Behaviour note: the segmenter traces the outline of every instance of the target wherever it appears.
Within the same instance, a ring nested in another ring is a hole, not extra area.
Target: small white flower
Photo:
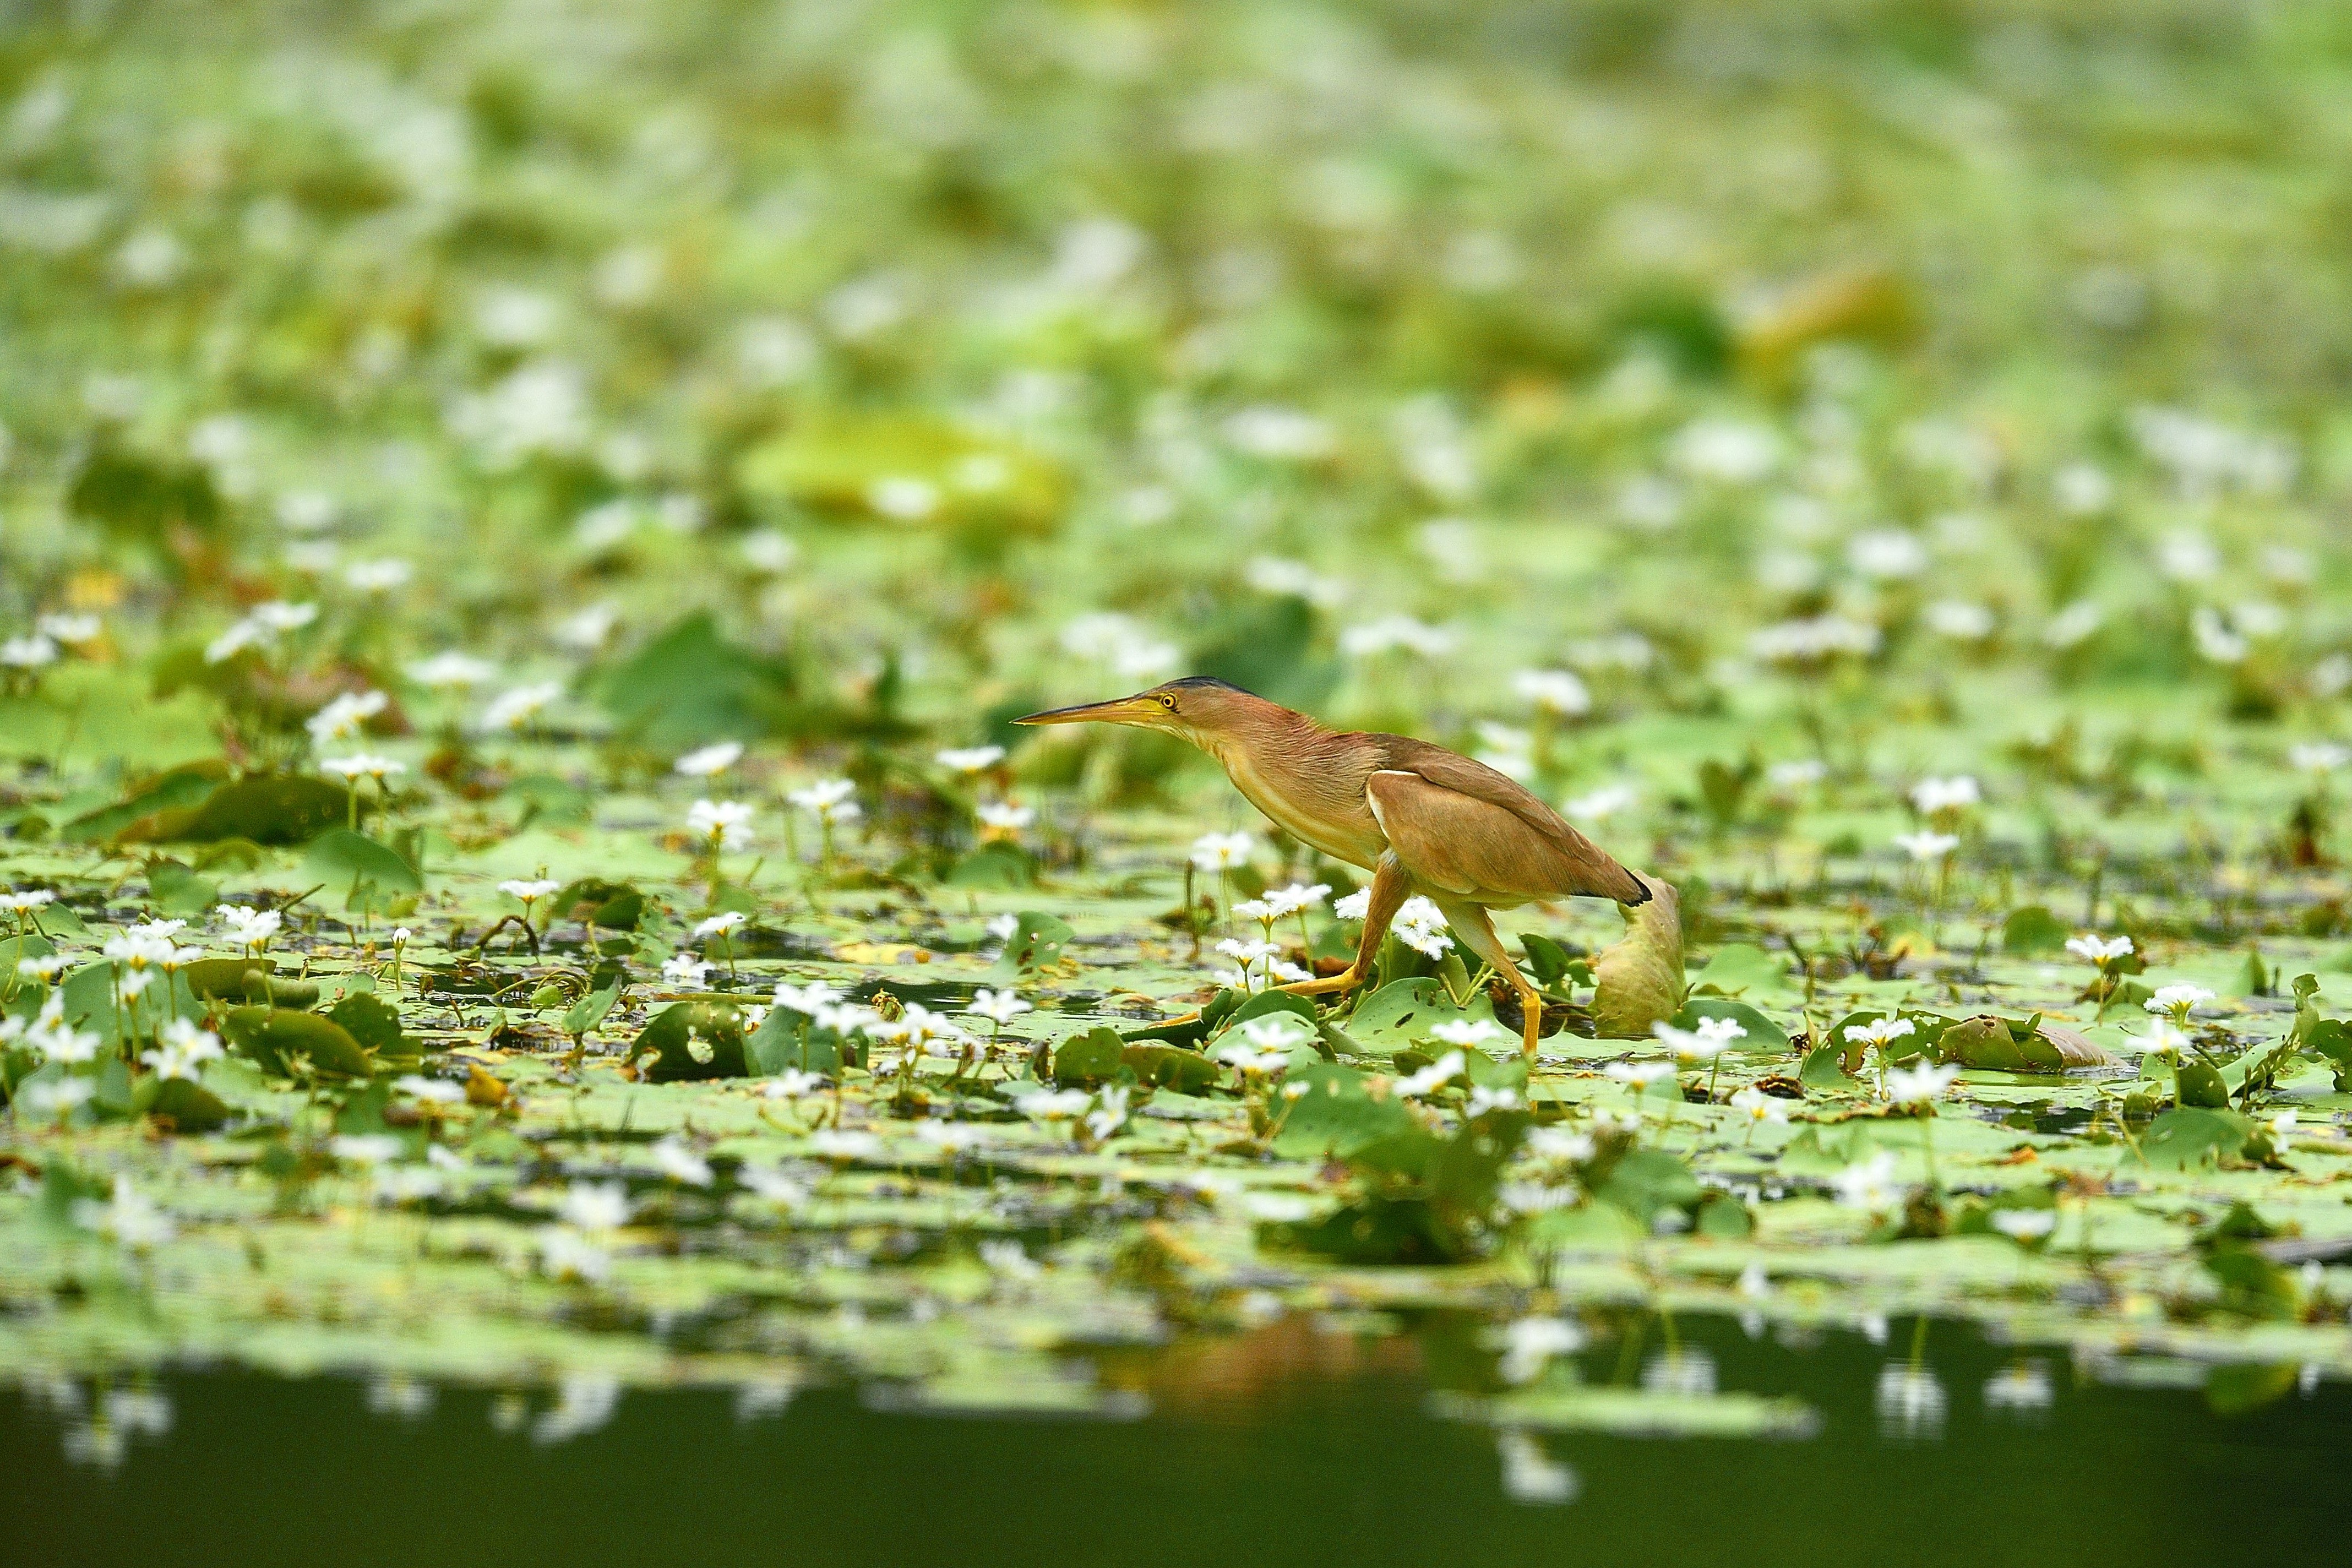
[[[2314,773],[2325,773],[2340,770],[2352,762],[2352,749],[2336,742],[2321,742],[2297,744],[2290,748],[2289,757],[2292,765],[2299,771]]]
[[[383,691],[372,691],[339,694],[304,722],[315,744],[349,741],[362,734],[366,721],[384,710],[390,699]]]
[[[2061,651],[2074,647],[2086,641],[2099,630],[2105,620],[2105,610],[2093,600],[2077,600],[2063,607],[2043,626],[2041,636],[2044,645]]]
[[[1954,851],[1962,841],[1956,836],[1933,831],[1924,830],[1917,832],[1895,836],[1894,843],[1907,853],[1914,860],[1922,863],[1939,859]]]
[[[1285,1011],[1244,1020],[1237,1026],[1248,1047],[1256,1051],[1286,1053],[1307,1042],[1316,1033],[1315,1026],[1297,1014]]]
[[[2093,932],[2084,932],[2069,939],[2065,944],[2066,950],[2103,968],[2119,958],[2130,955],[2134,951],[2133,939],[2126,935],[2104,940]]]
[[[2199,653],[2210,662],[2225,665],[2234,665],[2245,659],[2251,649],[2250,639],[2230,625],[2219,612],[2210,605],[2200,605],[2192,612],[2190,627],[2192,640]]]
[[[593,653],[608,640],[618,620],[618,612],[611,605],[600,603],[584,607],[557,624],[554,629],[556,640],[564,646],[581,653]]]
[[[688,808],[688,829],[715,848],[735,847],[749,840],[751,823],[756,809],[748,803],[698,799]]]
[[[57,644],[45,635],[37,634],[11,637],[0,643],[0,666],[22,669],[40,668],[55,662],[60,657]]]
[[[1207,834],[1196,839],[1191,849],[1192,863],[1200,871],[1215,874],[1247,863],[1256,848],[1253,837],[1244,831],[1228,834]]]
[[[1001,1026],[1008,1025],[1020,1016],[1034,1011],[1034,1005],[1011,990],[996,991],[982,987],[976,991],[966,1011],[974,1016],[985,1018]]]
[[[1880,1214],[1902,1202],[1902,1189],[1893,1181],[1896,1161],[1892,1153],[1882,1150],[1866,1161],[1847,1167],[1831,1178],[1841,1205]]]
[[[1973,776],[1960,775],[1950,778],[1926,778],[1914,787],[1911,797],[1914,805],[1923,815],[1931,816],[1940,812],[1963,809],[1979,805],[1981,797],[1977,782]]]
[[[2055,1209],[2015,1208],[2000,1208],[1993,1211],[1989,1221],[1994,1228],[2014,1240],[2024,1242],[2048,1237],[2054,1230],[2058,1217]]]
[[[396,1092],[428,1103],[455,1105],[464,1102],[466,1096],[462,1086],[444,1080],[411,1074],[395,1079],[393,1087]]]
[[[2179,1058],[2189,1044],[2189,1036],[2168,1020],[2158,1019],[2150,1028],[2145,1038],[2147,1051],[2150,1055],[2168,1059]]]
[[[795,986],[787,982],[778,982],[774,987],[772,999],[773,1005],[814,1017],[820,1010],[833,1006],[844,999],[844,994],[821,980],[801,986]]]
[[[1653,1085],[1672,1079],[1675,1070],[1674,1064],[1668,1061],[1654,1060],[1649,1061],[1609,1063],[1602,1068],[1604,1075],[1625,1084],[1638,1093],[1644,1092]]]
[[[1918,576],[1930,565],[1927,546],[1914,534],[1899,529],[1880,529],[1857,534],[1848,543],[1848,561],[1859,575],[1874,580],[1901,580]]]
[[[1580,1163],[1591,1160],[1598,1148],[1591,1135],[1556,1126],[1539,1126],[1530,1130],[1525,1139],[1528,1153],[1538,1160]]]
[[[938,763],[952,772],[970,775],[983,773],[1002,761],[1007,753],[1003,746],[991,744],[970,748],[942,750],[936,754]]]
[[[520,731],[530,724],[562,694],[562,688],[560,682],[548,681],[512,688],[493,700],[486,708],[479,722],[481,731],[491,733]]]
[[[1042,1277],[1044,1268],[1027,1255],[1020,1242],[1009,1239],[992,1239],[980,1242],[976,1249],[982,1263],[992,1273],[1015,1281],[1029,1281]]]
[[[1081,1115],[1092,1106],[1094,1098],[1082,1090],[1068,1089],[1065,1090],[1034,1092],[1015,1099],[1015,1107],[1021,1113],[1033,1119],[1050,1121],[1068,1120]]]
[[[1654,1023],[1654,1035],[1681,1059],[1688,1061],[1707,1061],[1721,1054],[1735,1039],[1745,1037],[1747,1031],[1735,1019],[1706,1017],[1697,1020],[1695,1029],[1685,1030],[1664,1021]]]
[[[1418,1071],[1395,1080],[1393,1091],[1403,1098],[1423,1098],[1443,1088],[1465,1071],[1466,1059],[1464,1051],[1454,1049]]]
[[[88,1198],[77,1200],[70,1210],[73,1222],[82,1228],[110,1237],[126,1248],[141,1251],[169,1243],[177,1232],[173,1218],[133,1188],[128,1175],[115,1175],[111,1202],[102,1203]]]
[[[1896,1039],[1912,1036],[1916,1031],[1914,1023],[1908,1019],[1889,1016],[1868,1021],[1863,1024],[1848,1026],[1843,1032],[1848,1042],[1883,1047]]]
[[[824,1075],[793,1069],[788,1069],[764,1083],[761,1089],[762,1097],[773,1099],[797,1100],[820,1090],[826,1085],[827,1080]]]
[[[741,742],[730,740],[719,742],[697,749],[678,757],[674,764],[674,771],[678,774],[692,777],[711,777],[734,765],[742,757],[745,749]]]
[[[1245,1040],[1227,1045],[1216,1053],[1216,1059],[1232,1066],[1245,1076],[1255,1077],[1273,1075],[1286,1070],[1289,1061],[1288,1047],[1263,1047]]]
[[[408,771],[405,763],[389,757],[362,752],[348,757],[322,759],[319,763],[320,771],[350,780],[367,776],[380,781]]]
[[[1334,916],[1341,921],[1360,921],[1367,918],[1370,899],[1370,889],[1367,888],[1339,899],[1332,907]]]
[[[789,803],[829,824],[854,822],[861,816],[861,809],[854,799],[855,784],[847,779],[826,779],[787,793]]]
[[[329,1151],[336,1159],[355,1164],[372,1166],[398,1160],[406,1150],[403,1140],[392,1134],[350,1134],[334,1136],[329,1142]]]
[[[1580,717],[1591,711],[1593,699],[1582,679],[1570,671],[1551,669],[1522,669],[1512,678],[1515,693],[1545,712],[1562,717]]]
[[[1268,892],[1264,900],[1269,911],[1270,918],[1280,919],[1322,904],[1331,891],[1328,884],[1306,885],[1294,882],[1281,889]]]
[[[37,633],[64,647],[78,647],[96,641],[103,630],[102,623],[98,616],[52,613],[39,616],[35,623]]]
[[[1778,1097],[1755,1088],[1743,1088],[1729,1097],[1728,1104],[1753,1122],[1787,1122],[1788,1115],[1786,1102]]]
[[[1911,1105],[1926,1103],[1940,1097],[1958,1077],[1959,1069],[1956,1066],[1924,1063],[1914,1068],[1895,1068],[1886,1074],[1886,1088],[1889,1100],[1897,1105]]]
[[[1399,910],[1391,929],[1401,942],[1432,958],[1439,958],[1454,946],[1454,940],[1446,933],[1444,917],[1434,903],[1427,898],[1417,895],[1404,901]]]
[[[595,1233],[617,1229],[627,1223],[634,1207],[622,1183],[593,1184],[577,1181],[572,1182],[557,1210],[560,1220],[583,1232]]]
[[[22,918],[33,914],[52,903],[57,896],[51,889],[28,889],[0,895],[0,909]]]
[[[740,1165],[735,1173],[736,1181],[761,1200],[787,1209],[799,1207],[808,1200],[810,1193],[805,1184],[780,1168],[746,1163]]]
[[[450,650],[411,664],[405,668],[409,678],[420,685],[434,690],[469,690],[489,680],[496,674],[496,666],[488,661],[459,651]]]
[[[167,1020],[159,1031],[159,1046],[140,1058],[162,1078],[197,1079],[202,1063],[224,1058],[225,1053],[218,1037],[182,1016]]]
[[[1824,615],[1811,618],[1786,621],[1759,629],[1748,638],[1751,655],[1769,662],[1809,664],[1844,653],[1863,658],[1876,653],[1884,638],[1878,627],[1834,615]]]
[[[1429,1031],[1430,1037],[1448,1046],[1473,1047],[1482,1045],[1487,1040],[1507,1038],[1507,1033],[1490,1019],[1449,1019],[1432,1026]]]
[[[2159,987],[2143,1005],[2145,1011],[2157,1016],[2169,1016],[2176,1024],[2185,1024],[2189,1015],[2194,1008],[2214,1000],[2214,993],[2208,989],[2189,984],[2177,984]]]
[[[1491,1088],[1475,1085],[1467,1094],[1463,1113],[1465,1119],[1475,1119],[1492,1111],[1519,1110],[1522,1102],[1517,1091],[1507,1088]]]
[[[1574,1324],[1559,1318],[1533,1317],[1515,1321],[1499,1331],[1506,1351],[1496,1368],[1504,1381],[1515,1385],[1531,1383],[1555,1357],[1571,1354],[1583,1348],[1587,1336]]]
[[[1095,1109],[1087,1114],[1084,1121],[1089,1134],[1097,1143],[1106,1141],[1118,1131],[1127,1122],[1129,1090],[1123,1086],[1106,1086],[1098,1093]]]
[[[1994,612],[1983,605],[1959,600],[1942,600],[1927,605],[1923,616],[1931,631],[1956,641],[1979,642],[1990,636],[1995,629],[1997,621]]]
[[[344,580],[347,585],[362,593],[383,594],[405,585],[414,576],[414,565],[404,560],[386,558],[375,560],[352,562],[344,570]]]
[[[226,926],[230,938],[250,953],[263,949],[281,928],[284,916],[278,910],[256,910],[240,906],[225,904],[215,907],[215,915]]]
[[[700,1187],[709,1187],[714,1178],[712,1168],[707,1161],[694,1152],[677,1136],[674,1134],[656,1142],[648,1151],[657,1168],[668,1178],[684,1184]]]
[[[827,1128],[819,1130],[810,1134],[808,1141],[812,1152],[823,1157],[842,1160],[866,1160],[877,1158],[883,1152],[883,1141],[874,1133],[861,1130]]]
[[[1457,639],[1453,631],[1425,623],[1408,616],[1392,616],[1346,628],[1340,634],[1339,647],[1342,654],[1351,658],[1372,658],[1393,649],[1401,649],[1419,658],[1438,658],[1453,651]]]
[[[1034,807],[1003,802],[982,802],[976,808],[976,815],[982,827],[993,833],[1013,834],[1028,827],[1036,820]]]
[[[562,884],[551,879],[509,879],[498,884],[499,890],[515,898],[528,905],[558,890]]]
[[[1617,784],[1604,786],[1587,795],[1564,801],[1561,806],[1562,814],[1570,819],[1580,822],[1598,822],[1636,805],[1639,797],[1637,791],[1632,784]]]
[[[699,921],[691,929],[692,940],[702,940],[716,936],[727,936],[745,924],[749,917],[740,910],[730,910],[709,917]]]
[[[62,1121],[95,1096],[97,1086],[96,1081],[89,1078],[74,1077],[57,1080],[37,1080],[23,1085],[21,1089],[26,1108],[35,1115]]]
[[[712,964],[690,954],[679,953],[663,961],[660,970],[664,979],[677,985],[688,988],[699,988]]]

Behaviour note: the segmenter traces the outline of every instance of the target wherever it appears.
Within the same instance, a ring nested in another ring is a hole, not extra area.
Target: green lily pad
[[[644,1072],[648,1081],[664,1082],[745,1076],[749,1070],[740,1009],[729,1002],[683,1001],[675,1003],[649,1020],[631,1047],[625,1062],[632,1067],[649,1053],[653,1058]]]

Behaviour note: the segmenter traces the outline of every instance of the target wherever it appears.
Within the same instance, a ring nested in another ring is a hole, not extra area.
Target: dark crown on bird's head
[[[1233,692],[1244,695],[1256,695],[1226,680],[1208,676],[1189,676],[1162,682],[1163,689],[1211,689]]]

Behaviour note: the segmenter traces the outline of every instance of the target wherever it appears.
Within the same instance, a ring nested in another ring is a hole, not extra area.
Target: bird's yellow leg
[[[1337,975],[1325,976],[1307,981],[1287,983],[1274,988],[1283,993],[1297,995],[1318,995],[1348,991],[1360,985],[1363,978],[1352,963],[1349,969]]]
[[[1290,994],[1315,995],[1347,993],[1363,985],[1372,972],[1374,961],[1396,912],[1409,892],[1410,879],[1392,853],[1384,854],[1376,868],[1358,950],[1348,969],[1339,974],[1283,984],[1276,989]]]
[[[1438,900],[1449,925],[1468,947],[1510,984],[1518,996],[1523,1011],[1523,1052],[1532,1061],[1538,1049],[1542,1015],[1542,1000],[1538,992],[1510,959],[1484,906]]]

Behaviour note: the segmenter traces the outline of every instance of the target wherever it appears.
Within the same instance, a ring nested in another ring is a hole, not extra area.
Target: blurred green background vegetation
[[[2346,238],[2352,205],[2352,16],[2335,4],[2159,0],[1631,0],[1554,5],[611,4],[8,4],[0,35],[0,535],[8,626],[97,613],[103,635],[16,661],[10,682],[82,693],[82,752],[155,763],[208,752],[223,710],[257,757],[335,689],[420,689],[403,664],[450,648],[492,662],[458,697],[554,679],[577,729],[671,749],[709,737],[976,741],[1020,708],[1206,669],[1347,721],[1418,728],[1567,788],[1605,785],[1656,752],[1660,717],[1738,720],[1768,755],[1837,754],[1827,731],[1966,726],[1943,760],[1975,762],[2029,718],[2046,751],[2086,689],[2117,691],[2137,723],[2282,718],[2314,728],[2351,679],[2340,520],[2352,482]],[[266,601],[321,604],[301,660],[202,662],[197,651]],[[1034,750],[1029,775],[1129,796],[1174,755],[1129,745],[1115,766]],[[16,702],[0,730],[34,758],[66,742],[62,721]],[[1554,721],[1617,742],[1555,748]]]

